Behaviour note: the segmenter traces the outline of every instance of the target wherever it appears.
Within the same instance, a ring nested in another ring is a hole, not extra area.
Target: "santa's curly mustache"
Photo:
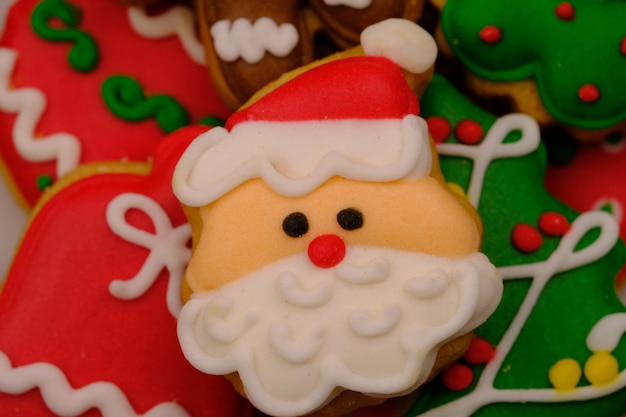
[[[440,346],[450,340],[467,333],[483,322],[495,310],[502,288],[502,282],[495,268],[483,254],[477,253],[464,258],[446,258],[373,246],[348,246],[345,259],[333,268],[316,268],[303,253],[278,261],[223,287],[208,293],[195,294],[184,307],[179,319],[178,332],[182,348],[189,361],[199,370],[212,374],[238,373],[244,384],[247,396],[264,412],[274,415],[300,415],[315,410],[343,389],[385,396],[394,396],[410,392],[427,380]]]

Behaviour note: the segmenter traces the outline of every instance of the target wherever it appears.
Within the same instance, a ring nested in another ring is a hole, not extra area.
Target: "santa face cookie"
[[[436,75],[421,102],[422,112],[438,145],[442,172],[476,206],[484,224],[483,251],[498,268],[504,281],[503,301],[487,322],[474,330],[478,337],[463,358],[426,387],[407,416],[447,417],[492,416],[599,416],[606,417],[623,415],[626,410],[624,399],[626,391],[626,309],[615,294],[615,278],[626,260],[626,250],[619,236],[617,223],[610,213],[602,211],[576,212],[549,194],[543,184],[546,167],[546,156],[536,122],[524,114],[511,114],[497,118],[474,105],[442,77]]]
[[[517,110],[531,115],[543,125],[565,126],[579,140],[599,140],[614,131],[626,131],[626,30],[623,23],[626,18],[626,6],[623,2],[610,0],[569,2],[545,1],[518,2],[470,0],[434,1],[444,4],[441,13],[441,45],[452,52],[469,71],[468,84],[473,91],[489,97],[506,97],[512,100]]]
[[[24,205],[31,208],[41,195],[41,190],[82,163],[115,160],[147,161],[155,147],[168,133],[182,126],[198,122],[206,116],[226,117],[229,113],[215,94],[206,74],[201,45],[194,35],[194,19],[191,11],[181,6],[168,9],[158,15],[148,15],[143,9],[129,8],[109,0],[18,0],[11,9],[0,45],[0,155],[6,171]]]
[[[347,392],[381,398],[405,395],[425,383],[450,359],[440,357],[442,347],[460,339],[485,320],[497,305],[502,287],[498,273],[486,257],[479,252],[480,226],[475,213],[444,185],[440,177],[424,120],[418,117],[419,106],[398,65],[388,58],[367,56],[334,60],[300,74],[229,118],[225,128],[216,128],[196,139],[181,158],[174,177],[174,190],[185,206],[194,231],[194,248],[185,278],[193,294],[179,317],[179,338],[184,354],[196,368],[208,373],[238,375],[246,395],[261,411],[278,416],[303,415],[320,411]]]
[[[0,297],[0,406],[3,416],[99,416],[238,417],[251,415],[251,409],[223,378],[204,374],[191,367],[181,354],[176,335],[176,317],[180,309],[180,282],[189,254],[190,229],[170,186],[174,165],[187,143],[207,128],[188,128],[168,137],[156,151],[153,164],[106,164],[82,167],[56,185],[35,210]]]

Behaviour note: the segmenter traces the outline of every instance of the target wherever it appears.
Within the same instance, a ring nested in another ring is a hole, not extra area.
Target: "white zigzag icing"
[[[69,384],[65,375],[58,367],[51,364],[41,362],[13,368],[7,355],[0,351],[0,392],[16,395],[38,388],[45,403],[49,410],[59,415],[70,417],[78,416],[93,408],[98,409],[104,417],[191,417],[180,405],[171,402],[161,403],[155,406],[144,414],[137,414],[133,409],[123,391],[117,386],[109,382],[94,382],[76,390]]]
[[[17,117],[14,123],[12,133],[14,145],[19,155],[26,160],[32,162],[42,162],[56,160],[56,175],[60,177],[75,168],[79,162],[81,151],[81,144],[75,136],[67,133],[58,133],[43,137],[35,137],[35,129],[46,106],[46,98],[42,92],[34,88],[24,88],[12,89],[10,83],[11,76],[17,59],[17,51],[6,48],[0,48],[0,109],[10,113],[17,113]]]
[[[197,38],[195,32],[195,17],[193,13],[189,8],[182,6],[177,6],[160,15],[152,17],[147,14],[144,8],[136,7],[128,7],[128,17],[131,27],[139,34],[147,38],[157,39],[175,35],[178,37],[183,48],[192,60],[201,65],[206,65],[204,48],[201,42]]]

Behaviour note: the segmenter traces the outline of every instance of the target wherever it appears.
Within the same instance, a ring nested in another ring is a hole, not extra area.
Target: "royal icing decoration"
[[[426,388],[408,415],[435,417],[514,414],[528,416],[550,416],[562,410],[570,415],[618,415],[623,408],[620,394],[626,387],[626,370],[620,360],[623,355],[626,311],[614,292],[614,279],[626,256],[613,215],[603,211],[576,213],[543,190],[542,142],[538,141],[538,129],[522,125],[515,115],[495,118],[476,107],[459,93],[442,77],[436,75],[421,101],[424,118],[436,117],[434,125],[441,125],[444,117],[451,127],[469,117],[488,129],[483,141],[473,145],[462,144],[460,138],[449,138],[438,146],[443,174],[458,183],[478,209],[484,221],[483,251],[494,261],[505,282],[503,302],[486,323],[475,330],[478,336],[494,344],[492,354],[485,354],[484,364],[474,364],[464,357],[457,372]],[[521,223],[539,240],[532,243],[532,251],[523,250],[510,233]],[[493,149],[500,147],[519,148],[504,160]],[[578,303],[570,308],[571,297],[580,297],[584,313]],[[473,381],[468,385],[464,365],[473,373]],[[485,146],[481,152],[470,151]],[[488,145],[492,139],[498,146]]]
[[[247,395],[257,407],[273,415],[284,416],[305,414],[322,405],[337,387],[364,392],[377,392],[381,395],[412,391],[427,379],[433,359],[441,343],[467,331],[489,313],[493,300],[490,296],[498,285],[497,272],[482,253],[465,258],[453,259],[372,247],[351,246],[341,266],[316,271],[305,255],[301,254],[274,264],[212,292],[194,295],[184,306],[179,319],[179,338],[185,355],[197,368],[209,373],[223,374],[238,371],[245,385]],[[395,299],[381,298],[378,303],[372,299],[372,293],[396,293]],[[373,363],[381,357],[385,357],[383,369]],[[395,265],[400,274],[391,272],[386,263]],[[354,279],[357,274],[371,277],[367,279]],[[286,310],[276,310],[275,305],[285,305]],[[266,364],[258,360],[259,355],[268,360]],[[381,338],[395,342],[381,344]],[[306,274],[306,283],[300,276]],[[283,393],[290,392],[288,400]]]
[[[175,6],[163,13],[156,16],[149,16],[144,8],[136,7],[128,7],[128,18],[131,25],[136,32],[148,38],[160,39],[173,35],[177,36],[181,44],[192,60],[201,65],[205,65],[206,62],[203,45],[198,39],[194,31],[195,17],[193,13],[189,8],[182,6]]]
[[[289,54],[298,44],[299,35],[297,29],[291,23],[284,23],[279,25],[268,17],[262,17],[252,23],[244,18],[238,18],[232,23],[226,20],[221,20],[214,23],[211,29],[215,50],[220,58],[227,62],[232,62],[240,58],[249,63],[253,64],[259,62],[267,52],[279,57],[283,57]]]
[[[72,4],[63,0],[44,0],[37,5],[34,10],[31,18],[33,29],[38,35],[47,40],[53,42],[70,42],[73,44],[68,54],[68,61],[72,67],[81,72],[88,72],[92,70],[97,66],[99,58],[99,49],[93,37],[86,32],[78,28],[81,22],[82,15],[80,9]],[[57,19],[63,22],[67,27],[61,28],[49,25],[52,19]]]
[[[56,161],[56,175],[60,177],[77,166],[80,158],[81,150],[80,143],[76,137],[68,133],[55,133],[42,138],[37,135],[36,128],[47,105],[45,95],[40,91],[34,88],[12,88],[11,77],[17,58],[17,52],[6,48],[0,48],[0,109],[6,112],[18,114],[12,130],[13,143],[20,156],[31,162]]]
[[[182,307],[180,296],[180,287],[185,267],[189,259],[190,251],[187,244],[191,237],[191,230],[188,223],[174,228],[167,214],[157,202],[141,194],[127,193],[118,196],[109,203],[106,214],[108,223],[113,233],[128,241],[149,249],[150,253],[140,271],[132,278],[113,281],[109,288],[112,295],[121,299],[134,299],[143,295],[150,287],[158,277],[162,269],[166,268],[169,273],[169,282],[167,292],[167,305],[170,312],[176,318]],[[140,210],[150,218],[155,228],[155,234],[137,228],[127,222],[125,216],[126,212],[132,209]]]
[[[70,417],[77,417],[93,408],[101,412],[103,417],[117,417],[121,416],[136,417],[191,417],[180,405],[173,402],[163,403],[155,406],[145,414],[138,414],[132,407],[128,399],[120,388],[112,383],[104,382],[95,382],[78,389],[72,387],[61,369],[49,363],[36,363],[19,367],[12,367],[8,357],[0,350],[0,392],[16,395],[23,394],[34,389],[39,390],[49,410],[59,415]]]

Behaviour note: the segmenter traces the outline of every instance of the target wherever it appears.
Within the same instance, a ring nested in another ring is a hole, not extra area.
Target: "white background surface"
[[[0,282],[4,279],[15,251],[16,246],[20,238],[28,216],[24,210],[16,205],[15,199],[8,189],[4,179],[0,175]],[[7,10],[14,0],[0,0],[0,31],[4,26],[4,22]]]

